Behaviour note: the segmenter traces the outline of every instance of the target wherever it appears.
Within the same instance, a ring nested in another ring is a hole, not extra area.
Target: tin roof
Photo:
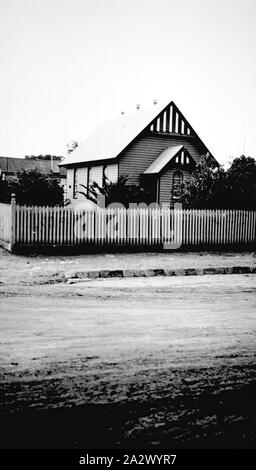
[[[67,165],[77,163],[88,162],[98,160],[104,160],[116,158],[128,145],[132,141],[157,117],[166,106],[166,104],[162,106],[156,105],[148,110],[140,110],[132,114],[122,115],[120,118],[112,120],[102,125],[97,129],[71,153],[61,162],[61,165]]]
[[[54,161],[48,160],[28,158],[22,158],[4,157],[0,156],[0,168],[2,172],[16,175],[18,171],[36,169],[38,169],[40,172],[48,174],[48,175],[55,174],[61,177],[65,176],[66,172],[64,168],[58,168],[60,161],[55,159]]]
[[[178,146],[171,146],[164,150],[158,157],[144,172],[144,174],[152,174],[159,173],[167,164],[167,163],[185,146],[182,145]]]

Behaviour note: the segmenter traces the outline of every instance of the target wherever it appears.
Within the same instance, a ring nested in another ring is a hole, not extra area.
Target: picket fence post
[[[17,195],[13,194],[11,196],[11,225],[10,244],[10,251],[12,252],[16,242],[16,196]]]

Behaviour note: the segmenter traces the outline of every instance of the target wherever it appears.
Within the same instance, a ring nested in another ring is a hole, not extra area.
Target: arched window
[[[174,200],[178,200],[180,198],[181,192],[181,188],[183,180],[183,176],[182,172],[175,172],[173,176],[173,186],[172,195]]]

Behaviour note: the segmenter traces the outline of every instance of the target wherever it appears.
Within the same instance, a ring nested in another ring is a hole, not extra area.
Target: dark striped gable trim
[[[185,146],[183,146],[167,161],[166,161],[160,169],[155,171],[148,171],[148,170],[144,172],[144,175],[156,175],[161,176],[162,173],[165,172],[166,168],[168,168],[175,165],[176,166],[182,168],[191,168],[196,166],[196,162]],[[159,159],[161,156],[160,154]],[[150,167],[152,166],[151,164]]]
[[[181,136],[185,138],[195,138],[202,147],[203,147],[205,155],[207,152],[213,158],[218,166],[218,163],[190,124],[172,100],[146,127],[142,129],[140,133],[124,148],[116,158],[118,159],[122,158],[122,156],[130,147],[134,142],[139,140],[146,133],[149,135],[174,136]]]

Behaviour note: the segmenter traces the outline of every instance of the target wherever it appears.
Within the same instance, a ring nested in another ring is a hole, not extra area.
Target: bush
[[[10,200],[12,192],[16,195],[16,200],[18,204],[23,205],[52,206],[59,205],[63,205],[63,188],[59,186],[59,181],[57,178],[49,176],[35,169],[26,171],[26,170],[18,172],[16,177],[7,182],[7,186],[5,195],[5,199],[8,199],[8,203]]]
[[[195,170],[192,175],[192,180],[184,183],[182,190],[181,201],[186,208],[211,209],[256,209],[256,161],[250,157],[242,156],[233,160],[229,169],[226,172],[221,166],[213,167],[209,162],[206,157],[197,165]]]
[[[97,205],[97,195],[99,194],[105,197],[105,202],[106,206],[112,203],[122,203],[127,209],[130,203],[136,203],[138,204],[144,202],[148,204],[149,202],[149,195],[146,189],[140,186],[128,184],[128,178],[121,176],[116,182],[112,182],[105,178],[104,179],[102,186],[101,186],[95,182],[88,187],[81,184],[80,186],[86,190],[78,192],[83,195]]]

